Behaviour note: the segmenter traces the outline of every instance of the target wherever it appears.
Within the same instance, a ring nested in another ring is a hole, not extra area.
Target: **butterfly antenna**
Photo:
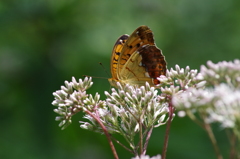
[[[98,78],[103,79],[107,79],[109,78],[103,77],[99,77],[86,75],[83,75],[83,77],[87,77]],[[104,70],[108,76],[110,76],[106,69],[100,61],[99,63]]]
[[[101,62],[99,62],[99,63],[104,70],[108,76],[109,78],[110,76],[110,74],[109,73]]]
[[[111,77],[109,73],[101,62],[98,63],[101,65],[101,66],[105,71],[108,76]],[[110,84],[109,91],[110,93],[111,86]]]

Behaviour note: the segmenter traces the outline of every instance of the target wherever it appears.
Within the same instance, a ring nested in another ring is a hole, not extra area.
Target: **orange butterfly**
[[[119,82],[123,84],[127,84],[141,86],[148,82],[150,86],[157,87],[156,85],[160,83],[157,79],[160,75],[166,75],[166,62],[162,54],[160,49],[155,45],[152,32],[149,27],[145,26],[139,26],[130,36],[125,34],[120,37],[115,44],[112,52],[111,63],[111,70],[112,78],[108,79],[112,86],[116,86],[116,82]]]

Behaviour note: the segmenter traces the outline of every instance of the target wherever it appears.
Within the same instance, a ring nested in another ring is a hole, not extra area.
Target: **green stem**
[[[131,153],[135,155],[134,151],[133,151],[129,148],[127,147],[118,140],[112,136],[110,137],[118,144]]]
[[[238,159],[237,156],[237,150],[236,152],[237,148],[237,137],[232,131],[228,130],[226,130],[227,134],[230,144],[230,155],[229,159],[236,159],[234,158]]]
[[[203,123],[198,120],[191,112],[188,112],[188,116],[196,123],[206,131],[209,137],[214,149],[215,153],[217,157],[217,159],[223,159],[223,158],[220,152],[219,148],[217,144],[217,142],[211,127],[210,124],[209,124],[205,122],[203,122]],[[206,117],[205,113],[200,111],[199,115],[200,115],[201,120],[204,121]]]
[[[142,127],[142,117],[140,117],[140,119],[138,123],[139,123],[139,139],[140,141],[139,145],[140,149],[140,155],[142,155],[143,151],[143,140]]]
[[[204,123],[205,130],[206,130],[212,144],[215,152],[217,156],[217,159],[223,159],[223,158],[218,147],[216,139],[214,135],[211,127],[210,124],[206,123]]]
[[[145,156],[147,148],[152,132],[153,128],[153,125],[148,132],[147,135],[146,139],[143,150],[143,153]]]

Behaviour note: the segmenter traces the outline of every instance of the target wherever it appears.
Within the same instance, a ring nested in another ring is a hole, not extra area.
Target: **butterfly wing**
[[[108,79],[111,85],[116,86],[116,82],[126,83],[134,85],[144,85],[147,81],[151,86],[155,86],[160,83],[156,78],[161,75],[165,75],[166,71],[166,63],[160,49],[158,49],[155,45],[152,32],[149,27],[145,26],[139,26],[130,36],[124,35],[119,38],[115,44],[112,53],[111,64],[111,68],[112,78]]]
[[[127,40],[129,36],[130,35],[125,35],[127,34],[123,35],[120,37],[119,37],[114,46],[112,52],[110,67],[111,69],[112,79],[117,79],[117,70],[119,57],[122,51],[122,49]]]
[[[156,85],[161,83],[156,79],[161,75],[165,75],[166,73],[166,68],[167,70],[165,58],[163,55],[161,50],[154,45],[145,45],[139,49],[138,52],[141,56],[142,57],[141,66],[145,68],[146,74],[147,72],[149,76],[152,80],[152,82],[155,86]]]
[[[161,50],[159,49],[154,45],[144,45],[139,49],[135,52],[132,55],[123,67],[120,73],[121,81],[124,83],[128,83],[132,85],[139,85],[139,86],[143,85],[147,82],[152,86],[156,87],[156,85],[160,82],[156,79],[161,75],[165,75],[166,71],[166,63],[163,55],[162,54]]]
[[[142,46],[147,44],[151,45],[155,45],[154,43],[153,34],[149,27],[145,26],[140,26],[133,32],[127,40],[123,47],[120,55],[118,64],[117,68],[117,74],[118,76],[123,67],[128,60],[134,52],[140,48]],[[118,77],[119,79],[119,76]]]

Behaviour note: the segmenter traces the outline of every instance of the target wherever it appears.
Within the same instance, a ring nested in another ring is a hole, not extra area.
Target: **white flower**
[[[197,78],[206,81],[206,89],[196,89],[200,87],[192,88],[188,89],[182,93],[174,94],[172,102],[176,109],[180,111],[179,115],[184,116],[187,112],[191,111],[192,113],[200,111],[203,112],[204,110],[208,117],[203,120],[208,123],[219,122],[222,128],[232,128],[237,127],[239,130],[240,126],[240,80],[239,82],[240,74],[240,60],[236,60],[233,62],[227,62],[225,61],[215,64],[210,61],[207,62],[207,66],[210,68],[203,66],[201,68],[200,74],[198,74]],[[202,85],[201,82],[197,85]],[[185,111],[185,113],[182,112]]]
[[[215,106],[211,109],[207,109],[209,116],[206,121],[211,123],[214,122],[219,122],[223,128],[233,128],[238,124],[240,123],[240,90],[235,90],[225,84],[220,84],[222,85],[216,86],[214,93],[215,93],[215,97],[219,100],[214,101],[213,105]]]

